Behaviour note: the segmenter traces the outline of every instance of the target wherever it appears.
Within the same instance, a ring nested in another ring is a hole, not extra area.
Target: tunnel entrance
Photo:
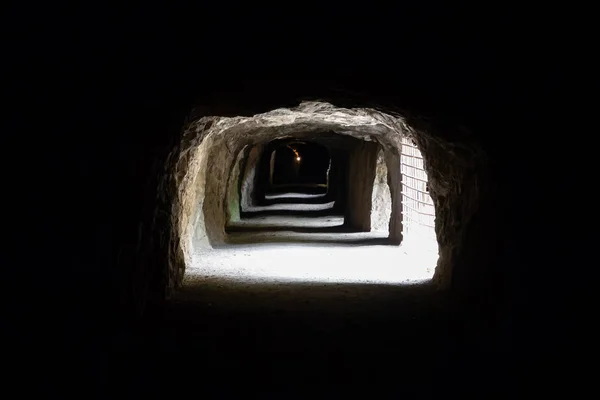
[[[374,121],[351,110],[344,110],[346,120],[331,122],[329,113],[310,112],[280,109],[269,113],[255,116],[251,123],[242,118],[211,117],[210,124],[204,118],[187,131],[208,129],[195,152],[194,171],[190,171],[192,194],[187,200],[189,210],[184,247],[186,261],[183,288],[213,281],[245,283],[270,282],[276,284],[295,282],[331,283],[408,284],[429,282],[434,275],[438,254],[433,200],[429,194],[424,160],[416,143],[400,130],[373,131]],[[299,114],[295,120],[282,117],[282,113]],[[298,107],[311,107],[315,104],[306,104]]]

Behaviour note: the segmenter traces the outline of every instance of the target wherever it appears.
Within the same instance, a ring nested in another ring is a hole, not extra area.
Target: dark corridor
[[[278,186],[283,185],[293,186],[298,185],[327,186],[329,169],[331,161],[328,150],[323,146],[307,142],[302,142],[293,141],[286,143],[278,143],[272,151],[276,153],[272,172],[273,184]]]

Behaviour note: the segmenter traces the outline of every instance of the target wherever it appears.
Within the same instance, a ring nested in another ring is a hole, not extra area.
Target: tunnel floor
[[[444,360],[451,356],[454,340],[445,311],[446,302],[430,282],[437,262],[437,254],[417,251],[406,245],[391,245],[387,239],[388,232],[356,232],[344,225],[344,216],[328,211],[320,216],[309,210],[295,210],[295,205],[283,204],[291,213],[271,209],[265,213],[246,216],[228,226],[228,244],[214,248],[196,249],[186,270],[182,285],[142,330],[124,354],[133,354],[132,361],[119,362],[115,373],[139,395],[138,388],[143,386],[146,393],[166,392],[170,395],[195,391],[200,381],[204,392],[221,399],[242,390],[245,395],[259,393],[267,398],[317,397],[325,394],[336,399],[342,393],[352,393],[356,386],[368,386],[371,395],[380,390],[398,395],[408,390],[423,394],[436,389],[428,383],[439,368],[445,373],[444,362],[432,368],[430,363],[436,358]],[[399,373],[410,385],[398,388]],[[132,364],[137,371],[132,384],[130,375]],[[387,366],[392,359],[397,360],[393,369]]]
[[[395,385],[399,369],[389,370],[386,359],[397,358],[406,368],[405,377],[415,385],[427,382],[432,374],[429,364],[432,356],[447,357],[443,349],[449,349],[452,337],[437,334],[442,326],[445,332],[444,303],[430,284],[438,254],[414,252],[408,247],[391,245],[387,239],[388,232],[356,232],[344,225],[344,217],[328,210],[323,214],[315,214],[307,205],[281,204],[284,212],[276,207],[260,213],[242,215],[241,220],[228,225],[228,244],[213,248],[196,249],[186,270],[182,286],[173,294],[153,326],[154,335],[143,338],[146,347],[161,350],[151,358],[138,361],[146,369],[139,379],[145,383],[152,382],[149,393],[167,386],[170,393],[174,387],[184,392],[192,390],[199,381],[220,398],[241,388],[252,393],[298,395],[301,391],[312,397],[316,394],[351,392],[353,383],[378,383],[397,392]],[[190,365],[182,370],[172,369],[174,365]],[[224,379],[232,383],[225,385],[217,384]],[[122,366],[125,377],[129,370]]]
[[[238,233],[235,241],[265,240],[271,237],[282,242],[277,243],[234,245],[195,254],[194,262],[186,271],[184,287],[204,284],[209,281],[220,280],[225,285],[227,281],[244,282],[251,284],[258,282],[300,282],[333,283],[347,282],[356,283],[377,283],[396,284],[426,281],[432,277],[435,264],[426,265],[423,261],[410,258],[403,247],[384,245],[367,245],[364,240],[361,245],[352,245],[352,241],[359,240],[386,239],[382,234],[337,234],[278,232],[261,234]],[[283,243],[288,240],[296,243]],[[348,240],[347,244],[343,242],[344,238]],[[329,238],[330,243],[324,243]],[[301,240],[307,243],[297,243]]]
[[[430,285],[425,284],[316,281],[266,278],[259,273],[267,270],[264,259],[272,251],[271,263],[312,253],[322,258],[322,262],[309,266],[314,270],[347,252],[355,259],[367,249],[378,252],[401,250],[388,246],[313,245],[269,245],[230,246],[212,251],[209,269],[205,264],[188,270],[182,287],[167,304],[151,329],[154,334],[140,333],[144,340],[135,346],[151,356],[136,357],[136,364],[143,367],[136,377],[148,393],[162,391],[187,393],[200,387],[219,399],[239,391],[274,396],[285,394],[286,398],[313,397],[326,394],[334,399],[342,393],[351,393],[355,388],[368,385],[370,393],[384,392],[397,394],[412,391],[423,395],[437,388],[428,383],[444,364],[432,365],[432,360],[450,358],[454,339],[444,309],[444,301]],[[130,379],[129,367],[122,362],[119,366],[124,380]],[[400,378],[406,381],[400,388],[397,383]],[[370,269],[374,262],[363,265]],[[390,360],[396,360],[391,369]]]
[[[195,250],[191,264],[187,267],[182,288],[176,295],[181,300],[198,299],[197,294],[205,295],[207,285],[213,285],[230,290],[242,290],[254,292],[257,297],[267,292],[278,297],[282,292],[276,286],[302,284],[306,294],[320,286],[345,297],[360,297],[378,284],[402,286],[424,283],[432,278],[438,255],[430,252],[416,252],[405,246],[389,245],[387,232],[355,232],[343,226],[344,216],[307,217],[283,215],[270,215],[245,219],[234,225],[228,235],[228,244],[214,248]],[[337,283],[365,284],[363,292],[348,291]]]
[[[256,282],[252,284],[202,278],[202,290],[191,290],[189,279],[180,294],[168,303],[151,336],[141,332],[144,341],[135,348],[147,348],[135,362],[141,369],[134,375],[147,392],[187,393],[196,389],[220,399],[230,393],[284,394],[293,398],[303,392],[302,398],[318,398],[325,393],[334,398],[342,393],[351,393],[355,388],[368,386],[371,393],[385,392],[399,394],[410,390],[423,395],[437,388],[429,383],[432,377],[440,374],[441,363],[434,361],[449,358],[454,338],[447,325],[442,303],[427,286],[376,285],[343,283],[334,284],[280,283]],[[131,379],[130,367],[125,363],[118,363],[125,381]],[[400,378],[404,383],[398,386]]]
[[[433,272],[425,269],[409,274],[410,260],[401,246],[353,244],[356,239],[377,241],[386,238],[384,233],[324,232],[285,232],[268,233],[285,242],[265,242],[264,232],[240,232],[233,235],[239,241],[255,242],[251,244],[232,244],[195,253],[193,265],[187,269],[182,288],[175,293],[165,311],[157,340],[164,344],[158,363],[162,365],[192,365],[171,378],[182,391],[191,390],[198,379],[212,379],[216,382],[223,378],[244,382],[243,390],[255,393],[282,393],[298,395],[300,390],[312,396],[325,390],[332,395],[351,392],[354,384],[379,383],[377,390],[396,391],[394,383],[400,370],[407,370],[403,374],[419,393],[433,389],[420,387],[434,373],[429,365],[432,356],[445,357],[453,337],[436,334],[445,323],[443,305],[427,279]],[[232,385],[215,385],[218,396],[242,388],[232,381]],[[392,370],[386,366],[389,358],[396,358],[402,364]],[[163,366],[155,369],[162,374]]]
[[[304,197],[315,197],[312,193],[282,192],[275,198],[298,200],[293,203],[278,203],[262,208],[263,213],[251,212],[242,213],[241,218],[227,224],[227,244],[212,248],[198,248],[194,251],[191,264],[187,266],[182,288],[177,295],[181,298],[194,296],[194,292],[203,292],[205,285],[216,283],[221,286],[232,285],[239,288],[245,285],[248,290],[259,291],[267,285],[302,283],[312,285],[344,283],[402,285],[407,285],[426,282],[432,278],[437,261],[437,254],[430,251],[415,251],[415,247],[391,245],[386,231],[359,232],[344,224],[345,217],[325,208],[324,214],[314,213],[315,209],[334,206],[334,202],[322,201],[316,204],[304,204],[300,202]],[[352,292],[342,291],[349,296],[355,296]],[[335,286],[329,290],[337,290]]]

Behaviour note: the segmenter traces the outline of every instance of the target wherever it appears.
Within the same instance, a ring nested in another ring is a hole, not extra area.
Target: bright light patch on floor
[[[344,245],[286,244],[264,244],[260,245],[242,245],[210,250],[196,254],[193,265],[186,270],[186,279],[191,280],[205,279],[210,280],[216,279],[240,282],[305,282],[342,283],[371,283],[402,284],[426,281],[432,278],[437,260],[437,253],[412,253],[403,247],[383,245],[355,246]]]

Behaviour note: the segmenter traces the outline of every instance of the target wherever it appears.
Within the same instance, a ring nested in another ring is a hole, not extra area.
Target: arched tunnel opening
[[[262,178],[259,182],[264,193],[264,203],[316,203],[321,201],[317,199],[331,199],[337,188],[337,182],[330,182],[330,172],[333,160],[329,148],[316,142],[306,141],[299,141],[291,139],[279,139],[269,143],[269,149],[263,153],[262,159],[259,165],[262,172]]]
[[[471,323],[494,339],[494,325],[480,327],[481,310],[502,308],[485,302],[498,286],[499,232],[507,232],[498,217],[500,199],[492,173],[493,159],[477,136],[457,125],[430,122],[388,102],[382,105],[357,97],[314,95],[304,97],[262,93],[271,100],[259,103],[238,93],[240,104],[225,106],[216,99],[202,99],[180,119],[163,117],[174,123],[155,126],[153,119],[134,119],[142,138],[160,140],[154,147],[130,146],[141,153],[126,160],[137,167],[130,175],[114,174],[124,182],[120,193],[139,193],[134,202],[120,202],[119,225],[124,233],[115,257],[121,292],[112,312],[134,325],[114,346],[113,375],[128,382],[132,375],[149,388],[201,380],[208,386],[222,374],[261,383],[263,373],[288,386],[296,376],[329,377],[332,370],[345,372],[332,378],[337,385],[349,378],[393,382],[398,369],[388,369],[381,363],[392,355],[406,362],[408,376],[426,380],[432,375],[444,375],[446,359],[469,347]],[[301,164],[316,159],[314,173],[301,175],[292,164],[299,156]],[[299,153],[282,157],[283,170],[277,168],[277,153],[291,147]],[[191,364],[191,368],[172,367]]]
[[[436,285],[444,285],[444,269],[450,269],[449,261],[443,259],[438,271],[438,242],[435,229],[435,207],[433,199],[443,188],[434,180],[430,196],[427,169],[432,162],[422,155],[417,141],[419,133],[408,127],[401,117],[364,108],[344,109],[325,102],[304,102],[293,108],[280,108],[250,117],[205,116],[191,120],[185,128],[185,141],[194,145],[181,149],[188,157],[176,167],[184,177],[178,184],[181,205],[171,216],[182,258],[173,261],[172,286],[174,296],[192,296],[210,282],[288,284],[292,282],[387,284],[430,284],[437,270]]]
[[[272,102],[262,107],[222,109],[216,103],[194,107],[161,164],[157,164],[156,198],[141,238],[138,283],[148,294],[138,308],[151,327],[161,327],[145,343],[168,342],[174,349],[160,354],[166,366],[189,358],[188,348],[200,349],[218,371],[228,370],[229,364],[259,356],[266,348],[269,353],[264,362],[285,362],[289,371],[307,368],[322,377],[330,364],[322,358],[332,352],[359,357],[349,374],[376,379],[362,365],[391,350],[420,371],[426,371],[440,348],[450,352],[456,336],[442,334],[461,329],[464,314],[475,315],[481,309],[469,299],[486,297],[495,287],[494,270],[499,221],[495,218],[498,200],[491,174],[491,160],[480,142],[466,130],[456,126],[432,123],[393,106],[381,106],[359,99],[349,101],[334,97]],[[316,174],[306,174],[302,182],[295,162],[310,163],[313,154]],[[378,376],[390,378],[390,372],[377,369]],[[274,370],[277,379],[289,379]],[[251,334],[242,338],[239,329]],[[311,360],[324,361],[316,367]]]

